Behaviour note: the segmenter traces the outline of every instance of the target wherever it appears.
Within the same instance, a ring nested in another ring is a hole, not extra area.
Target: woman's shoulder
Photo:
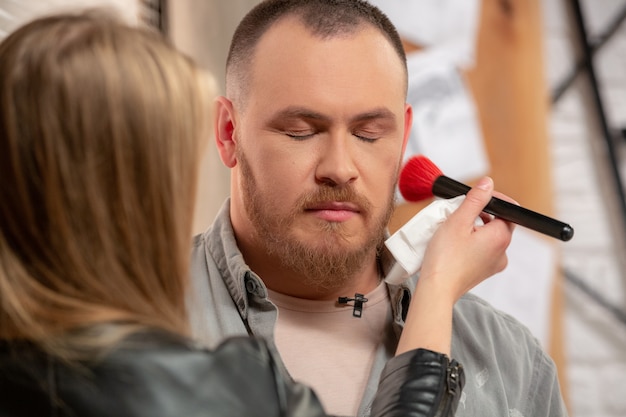
[[[101,398],[114,398],[119,395],[143,403],[143,415],[158,416],[182,415],[189,416],[205,416],[208,408],[216,415],[280,415],[277,400],[277,373],[267,345],[261,340],[244,337],[228,339],[213,350],[206,349],[188,340],[170,335],[152,334],[132,338],[94,369],[106,395]],[[134,391],[131,395],[128,390]]]
[[[121,366],[153,369],[159,367],[178,373],[182,371],[194,372],[199,370],[217,372],[222,370],[231,372],[234,364],[240,364],[260,370],[265,369],[269,371],[274,362],[266,342],[260,339],[242,336],[234,337],[225,340],[214,349],[209,349],[187,338],[163,332],[149,332],[136,334],[128,338],[114,350],[100,363],[95,367],[117,367]]]

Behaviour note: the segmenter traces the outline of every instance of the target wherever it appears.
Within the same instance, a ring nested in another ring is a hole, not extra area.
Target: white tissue
[[[459,207],[466,195],[462,195],[451,199],[437,199],[421,210],[384,242],[396,261],[385,281],[392,284],[399,284],[411,275],[415,274],[421,267],[425,251],[429,241],[440,225]]]

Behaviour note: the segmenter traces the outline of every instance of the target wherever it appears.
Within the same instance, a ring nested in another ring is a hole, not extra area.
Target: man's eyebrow
[[[304,107],[290,106],[274,114],[271,118],[272,120],[289,119],[305,119],[325,121],[330,121],[331,118],[318,112],[312,110]]]
[[[333,119],[330,116],[317,112],[305,107],[295,106],[290,106],[274,114],[271,118],[271,120],[289,119],[303,119],[316,120],[329,122]],[[395,121],[396,117],[392,111],[385,107],[380,107],[356,115],[350,118],[350,123],[358,122],[376,119],[385,119]]]
[[[377,119],[387,119],[395,122],[396,117],[392,111],[385,107],[381,107],[362,113],[358,114],[351,118],[351,123]]]

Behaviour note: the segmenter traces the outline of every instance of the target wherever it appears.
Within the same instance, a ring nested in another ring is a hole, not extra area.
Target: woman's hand
[[[482,211],[493,195],[493,182],[488,176],[478,182],[476,186],[469,191],[465,199],[456,211],[450,215],[446,221],[440,225],[428,245],[424,257],[418,282],[412,298],[405,326],[396,353],[399,354],[420,347],[450,355],[452,327],[452,316],[454,304],[461,296],[492,275],[503,270],[507,264],[506,250],[511,240],[515,224],[490,216]],[[513,202],[515,201],[497,192],[497,197]],[[476,218],[481,218],[484,224],[477,225]]]
[[[468,193],[465,199],[459,207],[439,228],[427,246],[420,274],[420,282],[429,281],[437,281],[437,285],[446,289],[452,303],[456,302],[460,297],[487,278],[503,270],[508,263],[506,250],[510,243],[515,224],[511,223],[482,212],[483,208],[487,205],[493,194],[493,181],[488,177],[484,177]],[[497,193],[499,198],[513,202],[510,198]],[[475,221],[479,216],[485,225],[477,225]]]

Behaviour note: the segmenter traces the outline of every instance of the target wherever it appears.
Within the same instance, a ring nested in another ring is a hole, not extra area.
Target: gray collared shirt
[[[514,318],[495,309],[478,297],[467,293],[455,306],[453,321],[452,356],[465,367],[466,383],[456,415],[460,417],[553,417],[568,416],[561,395],[555,365],[529,330]],[[191,263],[191,289],[188,299],[189,313],[194,336],[209,347],[214,347],[227,337],[247,334],[266,338],[274,350],[273,331],[277,316],[277,308],[268,298],[267,290],[263,282],[246,264],[237,246],[229,215],[229,201],[227,200],[213,224],[206,232],[194,238]],[[412,291],[417,279],[416,275],[401,285],[388,285],[392,308],[393,322],[387,339],[396,343],[379,346],[359,411],[359,417],[368,415],[378,384],[378,378],[387,360],[392,357],[403,326]]]

